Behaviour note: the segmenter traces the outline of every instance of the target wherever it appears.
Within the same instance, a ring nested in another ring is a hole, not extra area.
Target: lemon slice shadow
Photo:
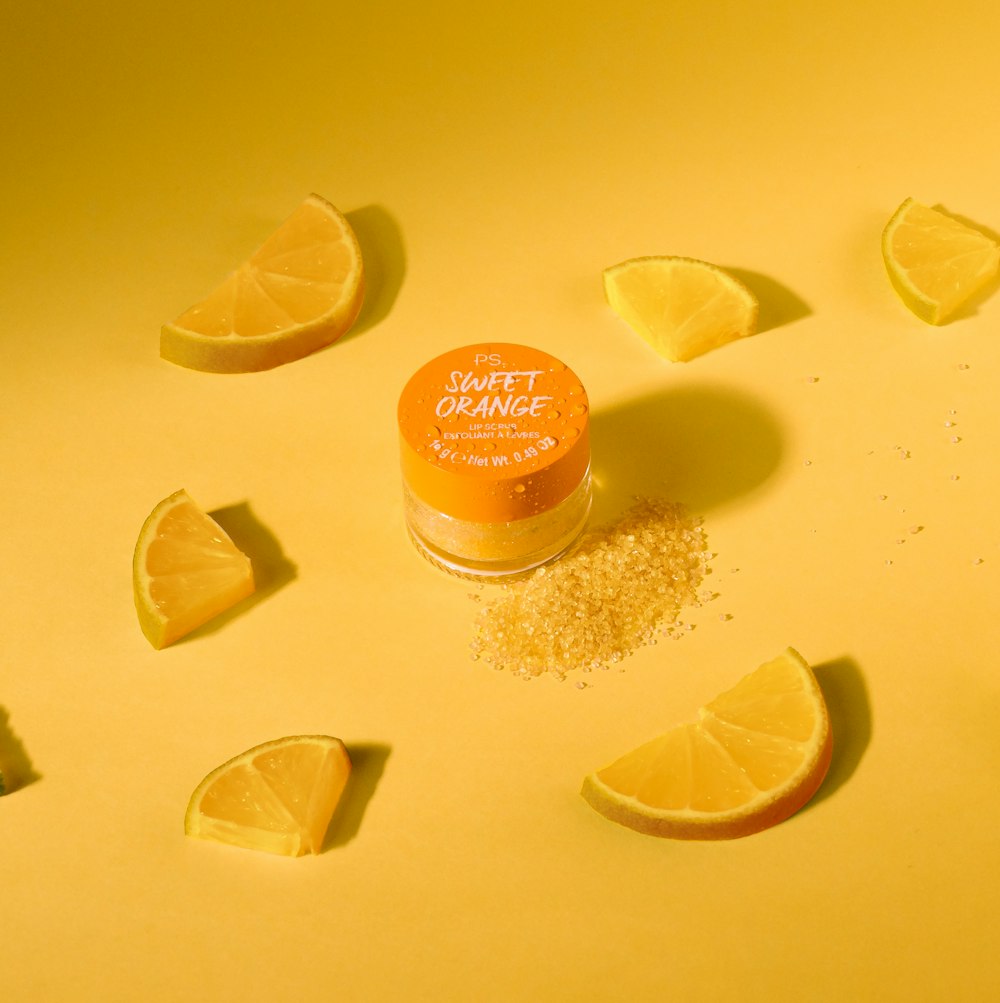
[[[776,329],[793,323],[811,315],[813,311],[807,303],[793,291],[775,279],[765,274],[737,267],[723,266],[725,271],[744,285],[751,291],[758,301],[757,334]]]
[[[852,658],[845,656],[813,666],[813,671],[824,697],[834,738],[831,762],[825,778],[817,792],[801,811],[807,811],[820,802],[830,797],[848,781],[858,768],[870,742],[872,733],[872,716],[867,687],[859,667]]]
[[[365,266],[365,299],[358,317],[348,332],[338,340],[344,343],[378,325],[390,314],[401,288],[406,270],[406,256],[400,228],[394,217],[380,205],[373,204],[344,213],[357,239]]]
[[[0,704],[0,794],[9,794],[25,787],[41,778],[34,768],[22,742],[10,726],[8,711]]]
[[[325,852],[349,843],[359,832],[364,814],[384,771],[391,749],[389,745],[378,743],[357,743],[351,742],[347,746],[351,762],[351,773],[346,787],[328,827],[321,850]]]
[[[216,632],[295,579],[297,572],[297,566],[288,559],[276,537],[254,514],[248,502],[244,501],[207,513],[229,536],[237,548],[249,558],[253,569],[255,589],[253,593],[198,628],[177,640],[175,645]]]

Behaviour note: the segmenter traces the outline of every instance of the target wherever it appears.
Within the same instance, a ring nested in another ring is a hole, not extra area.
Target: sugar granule
[[[552,565],[536,569],[528,578],[505,585],[502,596],[484,605],[477,616],[475,635],[471,645],[473,657],[527,679],[549,673],[561,679],[571,670],[607,669],[644,645],[655,643],[657,632],[670,632],[683,608],[701,605],[698,590],[706,573],[709,554],[700,521],[690,516],[681,504],[644,497],[614,523],[588,532],[574,552]]]

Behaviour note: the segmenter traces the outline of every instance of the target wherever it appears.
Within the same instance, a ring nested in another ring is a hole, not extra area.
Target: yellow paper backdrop
[[[0,372],[0,733],[30,764],[36,779],[0,800],[3,1001],[409,1000],[988,1001],[1000,992],[994,925],[998,887],[997,685],[1000,296],[988,296],[946,328],[929,328],[907,312],[888,285],[878,250],[881,226],[907,195],[1000,229],[998,109],[1000,14],[995,4],[730,2],[507,3],[78,3],[4,4]],[[451,347],[489,339],[523,341],[564,359],[585,381],[592,404],[598,515],[612,514],[635,492],[660,491],[705,517],[717,599],[684,615],[695,629],[630,656],[616,671],[523,683],[468,659],[478,589],[433,570],[411,549],[402,526],[394,416],[397,394],[417,366]],[[785,824],[738,842],[694,845],[643,837],[600,818],[577,795],[582,775],[675,723],[788,644],[816,665],[836,729],[833,768],[816,800]],[[158,359],[158,330],[250,252],[312,190],[349,214],[371,275],[368,304],[353,333],[332,348],[269,373],[226,377],[186,371]],[[183,809],[201,776],[234,754],[279,735],[317,732],[343,737],[356,760],[353,787],[321,856],[289,861],[184,838]],[[259,598],[169,650],[150,650],[131,608],[130,555],[141,523],[156,502],[180,486],[226,521],[256,560]],[[664,363],[603,304],[600,270],[627,257],[660,252],[703,258],[739,273],[761,297],[762,333],[686,364]]]

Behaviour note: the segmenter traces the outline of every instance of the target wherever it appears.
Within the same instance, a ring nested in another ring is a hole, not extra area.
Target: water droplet
[[[561,418],[561,413],[557,410],[552,409],[546,414],[546,418],[550,420],[555,420]]]
[[[519,494],[523,493],[526,489],[524,484],[518,484],[514,486],[514,491]]]
[[[439,427],[434,425],[429,425],[425,431],[425,435],[430,438],[437,438],[441,436],[441,431]]]
[[[484,452],[493,452],[496,448],[496,443],[490,440],[486,440],[488,441],[483,442],[481,447]]]
[[[588,408],[586,404],[580,402],[572,406],[569,413],[573,416],[581,416],[587,413]]]

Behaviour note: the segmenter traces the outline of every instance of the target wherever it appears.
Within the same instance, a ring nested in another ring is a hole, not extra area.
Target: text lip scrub
[[[399,399],[398,418],[406,522],[412,538],[428,559],[450,571],[478,577],[515,575],[553,559],[575,542],[586,524],[591,505],[589,403],[582,382],[563,362],[535,348],[510,343],[485,343],[456,348],[426,363],[407,383]]]

